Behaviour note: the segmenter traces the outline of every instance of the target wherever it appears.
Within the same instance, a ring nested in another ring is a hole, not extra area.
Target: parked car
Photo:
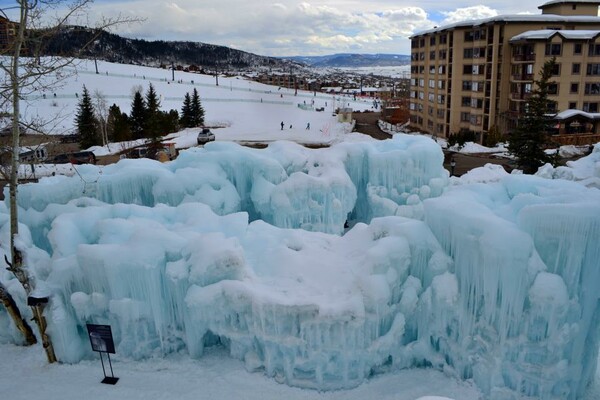
[[[72,157],[71,163],[76,164],[83,164],[87,163],[96,164],[97,160],[95,155],[93,152],[89,151],[81,151],[83,152],[72,153],[71,155],[71,159]]]
[[[61,137],[61,143],[75,143],[79,142],[80,138],[80,135],[76,134],[69,134]]]
[[[89,163],[96,164],[97,159],[93,152],[87,151],[80,152],[67,154],[60,154],[56,156],[51,161],[56,164],[63,164],[67,163],[78,164],[82,164]]]
[[[200,144],[205,144],[211,141],[215,141],[215,135],[207,128],[203,128],[199,133],[197,138],[197,142],[200,146]]]

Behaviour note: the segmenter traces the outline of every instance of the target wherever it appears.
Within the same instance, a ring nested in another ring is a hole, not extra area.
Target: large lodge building
[[[471,20],[434,28],[411,36],[411,62],[410,125],[412,129],[443,137],[465,130],[475,132],[480,139],[493,128],[505,134],[515,128],[544,63],[554,56],[557,62],[548,97],[556,102],[555,115],[557,134],[600,133],[600,95],[600,19],[597,14],[600,1],[553,0],[538,7],[542,10],[542,15],[505,15],[479,20]]]

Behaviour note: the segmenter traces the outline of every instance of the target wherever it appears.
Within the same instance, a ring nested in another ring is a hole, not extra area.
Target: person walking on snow
[[[310,130],[310,122],[308,122],[306,128],[306,130]]]
[[[284,123],[282,120],[281,125],[281,130],[285,129],[284,128]]]

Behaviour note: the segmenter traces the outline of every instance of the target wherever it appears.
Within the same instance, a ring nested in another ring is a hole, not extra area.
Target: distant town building
[[[12,45],[17,32],[17,24],[1,16],[0,17],[0,54],[4,54],[11,49]]]

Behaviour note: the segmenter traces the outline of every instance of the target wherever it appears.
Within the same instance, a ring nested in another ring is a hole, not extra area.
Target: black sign
[[[87,324],[87,328],[89,337],[93,351],[109,353],[115,354],[115,348],[110,325],[101,325]]]

